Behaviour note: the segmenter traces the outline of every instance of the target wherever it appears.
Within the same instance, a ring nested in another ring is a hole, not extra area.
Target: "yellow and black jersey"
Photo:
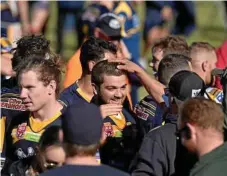
[[[1,90],[1,103],[0,101],[1,107],[1,117],[0,121],[1,129],[0,138],[1,136],[0,143],[1,161],[2,164],[4,164],[6,148],[7,148],[6,144],[6,140],[5,136],[6,132],[9,128],[9,125],[14,118],[14,117],[19,116],[17,117],[24,116],[25,113],[26,115],[25,108],[25,107],[21,99],[20,100],[19,89],[16,87],[10,88],[2,87]]]
[[[115,167],[122,170],[127,170],[130,162],[133,157],[135,153],[134,150],[136,145],[130,145],[135,142],[135,138],[134,137],[136,136],[134,128],[136,127],[136,123],[135,119],[133,115],[127,111],[123,109],[123,110],[120,114],[116,115],[109,116],[105,118],[104,119],[104,124],[103,128],[104,132],[107,137],[105,144],[101,147],[100,151],[101,163],[109,165]]]
[[[63,110],[58,112],[52,117],[47,120],[43,121],[38,121],[34,118],[30,112],[27,112],[22,116],[15,117],[11,122],[8,131],[7,129],[6,143],[7,141],[6,157],[8,157],[12,160],[14,161],[20,159],[26,158],[35,154],[36,150],[36,146],[42,134],[45,130],[51,126],[61,126],[61,117],[64,110],[64,107]]]
[[[122,27],[122,35],[125,37],[129,37],[134,34],[135,34],[140,31],[139,30],[140,25],[139,23],[139,19],[135,11],[131,5],[130,2],[122,1],[121,1],[113,3],[115,4],[113,9],[113,13],[117,15],[118,16],[120,21],[121,21]]]

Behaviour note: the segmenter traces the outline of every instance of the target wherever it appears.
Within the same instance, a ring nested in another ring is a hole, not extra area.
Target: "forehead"
[[[121,86],[125,84],[127,84],[127,79],[126,75],[117,76],[109,75],[104,75],[103,84],[107,86]]]
[[[30,70],[28,71],[22,72],[19,76],[19,82],[22,83],[31,83],[39,81],[38,79],[38,75],[36,71],[32,70]]]

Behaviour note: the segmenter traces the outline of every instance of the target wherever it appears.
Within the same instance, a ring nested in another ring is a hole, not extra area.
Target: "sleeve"
[[[148,136],[150,137],[145,137],[140,149],[133,161],[131,165],[130,173],[131,172],[132,172],[132,176],[161,176],[166,175],[165,170],[167,170],[166,167],[166,158],[163,149],[156,140],[152,140],[153,136]]]

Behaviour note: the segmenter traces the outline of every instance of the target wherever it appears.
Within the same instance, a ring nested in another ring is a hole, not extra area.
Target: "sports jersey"
[[[7,145],[6,156],[10,158],[10,159],[14,161],[19,159],[23,159],[32,156],[36,153],[36,149],[35,148],[42,134],[45,130],[51,126],[61,126],[61,116],[65,109],[64,106],[61,111],[57,112],[56,112],[54,116],[46,120],[42,121],[37,121],[33,116],[31,112],[27,112],[22,117],[21,115],[16,117],[14,117],[13,121],[11,121],[9,128],[6,135],[7,139]]]
[[[5,136],[6,132],[9,128],[9,125],[12,120],[14,117],[22,115],[26,113],[25,111],[25,107],[21,100],[19,96],[19,89],[16,87],[15,87],[11,89],[4,87],[2,87],[1,90],[1,117],[0,121],[1,127],[1,144],[0,148],[1,156],[1,165],[3,165],[5,160],[6,144],[6,140]]]
[[[142,133],[142,137],[152,129],[156,127],[161,125],[163,120],[162,117],[164,113],[164,109],[161,106],[161,105],[156,102],[152,97],[148,95],[137,104],[135,105],[134,112],[138,118],[138,121],[141,132]]]
[[[72,85],[65,89],[64,89],[60,95],[60,100],[67,106],[71,105],[72,104],[76,104],[80,102],[80,101],[84,101],[90,103],[91,99],[82,89],[78,87],[77,82],[76,80],[76,82],[72,84]]]
[[[117,115],[112,115],[105,118],[104,119],[104,130],[106,137],[107,135],[106,143],[100,148],[100,152],[101,162],[108,165],[115,167],[122,170],[127,171],[130,163],[135,153],[136,149],[136,137],[137,133],[136,129],[136,122],[134,116],[124,109],[123,108],[122,112]]]

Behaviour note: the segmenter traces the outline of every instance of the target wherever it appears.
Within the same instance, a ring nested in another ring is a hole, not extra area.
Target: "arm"
[[[22,26],[22,31],[24,35],[29,34],[30,32],[29,14],[29,10],[28,3],[27,1],[18,1],[18,8],[21,22]]]
[[[162,97],[163,93],[164,95],[164,88],[166,87],[154,78],[152,78],[149,74],[136,64],[130,61],[126,60],[115,60],[110,62],[116,62],[120,64],[118,67],[118,69],[121,69],[126,71],[130,73],[135,73],[138,77],[143,85],[147,91],[154,99],[156,101],[159,103],[163,102],[164,101]]]

